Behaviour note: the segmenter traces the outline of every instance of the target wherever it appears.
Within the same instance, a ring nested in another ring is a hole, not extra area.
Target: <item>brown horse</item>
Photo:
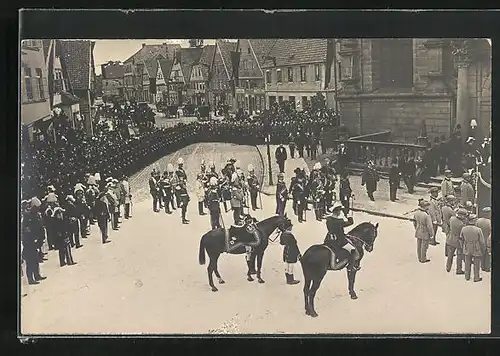
[[[220,285],[225,283],[218,271],[217,263],[218,259],[223,252],[234,254],[245,254],[246,250],[244,245],[232,248],[228,252],[228,247],[226,241],[226,231],[222,228],[210,231],[203,235],[200,241],[199,256],[199,261],[200,265],[205,265],[205,250],[209,256],[209,263],[207,268],[209,284],[213,292],[218,291],[213,282],[213,278],[212,274],[214,271]],[[269,236],[280,227],[286,228],[292,224],[290,219],[286,216],[273,216],[261,221],[256,224],[257,231],[260,236],[260,241],[258,245],[253,248],[250,258],[247,262],[248,269],[247,276],[247,281],[253,281],[252,274],[257,274],[258,283],[266,283],[261,277],[261,270],[265,249],[267,248]],[[257,257],[257,271],[255,271],[255,260]]]
[[[300,260],[304,276],[304,288],[303,288],[305,303],[305,312],[312,317],[317,317],[318,315],[315,310],[314,305],[314,301],[315,295],[320,286],[321,282],[329,268],[331,261],[331,252],[323,245],[312,245],[304,254]],[[368,253],[372,251],[377,234],[379,224],[373,224],[369,222],[365,222],[358,225],[347,234],[350,238],[358,253],[358,262],[362,259],[364,254],[363,246]],[[358,299],[354,289],[356,270],[347,269],[348,285],[348,289],[351,299]],[[346,256],[336,256],[342,261],[335,266],[334,270],[341,270],[347,266],[348,252],[343,249],[338,250],[345,251]]]

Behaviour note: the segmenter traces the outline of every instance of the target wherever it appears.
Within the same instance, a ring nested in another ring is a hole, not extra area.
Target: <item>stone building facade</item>
[[[473,115],[488,116],[488,94],[486,89],[481,92],[481,103],[475,113],[473,104],[468,106],[467,112],[459,108],[457,114],[457,91],[464,90],[469,92],[469,98],[476,97],[479,89],[474,86],[477,73],[476,66],[487,71],[484,58],[480,65],[477,58],[467,71],[469,78],[461,81],[462,88],[457,83],[457,65],[451,44],[452,40],[446,39],[339,39],[336,44],[337,63],[339,76],[339,91],[338,100],[343,124],[356,134],[367,134],[391,129],[394,139],[401,141],[414,141],[419,135],[420,123],[425,120],[429,139],[443,135],[447,138],[456,124],[458,116],[468,118],[462,122],[467,126]],[[464,84],[468,89],[463,89]]]

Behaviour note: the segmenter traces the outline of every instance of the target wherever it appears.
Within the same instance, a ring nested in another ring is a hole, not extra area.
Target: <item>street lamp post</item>
[[[265,140],[266,142],[267,149],[268,165],[269,183],[269,185],[275,185],[273,184],[272,171],[271,161],[270,142],[270,134],[268,134]]]

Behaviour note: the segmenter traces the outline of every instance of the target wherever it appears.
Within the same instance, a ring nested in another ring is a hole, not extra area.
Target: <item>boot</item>
[[[294,285],[300,283],[300,281],[294,279],[294,275],[292,274],[285,273],[287,281],[287,284],[292,285]]]

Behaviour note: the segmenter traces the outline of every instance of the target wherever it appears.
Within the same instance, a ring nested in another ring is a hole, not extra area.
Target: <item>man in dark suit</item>
[[[338,167],[340,175],[344,170],[345,170],[347,166],[349,161],[347,148],[346,147],[344,143],[341,143],[339,147],[338,160]]]
[[[284,170],[285,162],[287,158],[287,152],[283,144],[280,144],[275,153],[275,157],[278,164],[280,173],[284,173]]]
[[[154,213],[159,211],[158,205],[159,199],[159,190],[158,181],[155,176],[156,171],[153,171],[149,180],[149,183],[150,193],[153,199],[153,209]]]

